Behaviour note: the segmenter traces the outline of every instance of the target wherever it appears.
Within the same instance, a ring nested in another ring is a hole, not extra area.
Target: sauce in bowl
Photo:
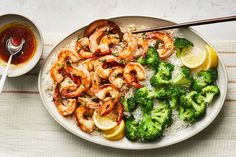
[[[35,37],[32,31],[25,25],[17,23],[10,23],[3,27],[0,31],[0,59],[4,61],[5,62],[7,62],[10,56],[10,54],[7,49],[6,45],[6,41],[11,37],[12,37],[14,46],[15,45],[19,45],[21,41],[22,37],[25,41],[25,42],[21,51],[17,54],[13,56],[11,63],[16,65],[21,64],[26,62],[31,58],[32,58],[36,50],[36,42]]]

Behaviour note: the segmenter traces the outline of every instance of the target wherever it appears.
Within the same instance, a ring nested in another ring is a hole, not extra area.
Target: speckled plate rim
[[[228,79],[225,67],[220,56],[218,54],[219,62],[218,68],[221,66],[220,68],[223,70],[221,74],[224,78],[224,81],[220,84],[222,88],[221,89],[221,94],[217,101],[218,102],[216,107],[217,107],[214,113],[210,113],[211,115],[210,120],[208,116],[203,118],[208,118],[206,122],[201,126],[194,130],[194,126],[191,126],[185,129],[188,131],[192,131],[186,135],[184,133],[182,138],[178,138],[163,145],[159,145],[158,142],[146,144],[147,143],[134,143],[130,142],[129,144],[133,144],[135,146],[131,147],[126,144],[120,143],[121,144],[116,144],[116,142],[110,141],[105,140],[107,139],[102,140],[91,137],[88,136],[80,132],[74,131],[71,127],[65,126],[67,125],[61,122],[61,121],[56,115],[49,107],[43,96],[43,93],[41,85],[41,79],[44,65],[49,56],[52,55],[52,54],[59,44],[60,45],[66,39],[78,32],[80,30],[86,28],[84,27],[82,28],[77,30],[65,38],[54,47],[46,59],[45,59],[40,71],[38,79],[38,83],[39,93],[43,103],[45,107],[54,119],[62,126],[67,130],[70,132],[83,139],[97,144],[109,147],[121,149],[135,150],[139,150],[150,149],[159,148],[172,145],[188,139],[193,136],[200,132],[212,123],[219,113],[224,103],[226,96],[228,85]],[[137,16],[121,16],[123,17],[119,17],[111,18],[111,20],[119,20],[126,19],[128,18],[132,23],[132,19],[135,18],[147,19],[157,21],[163,21],[167,23],[174,23],[169,21],[161,19],[151,17]],[[203,41],[212,46],[211,44],[196,31],[190,28],[187,29],[202,39]],[[164,137],[162,138],[166,138],[168,137]]]

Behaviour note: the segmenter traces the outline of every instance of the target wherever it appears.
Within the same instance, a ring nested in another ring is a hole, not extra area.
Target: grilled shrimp
[[[99,90],[101,83],[101,78],[97,75],[98,74],[94,72],[90,72],[91,84],[91,85],[87,92],[88,92],[89,95],[94,96],[97,91]]]
[[[65,77],[65,79],[61,82],[60,87],[60,93],[63,93],[69,91],[75,91],[77,88],[77,84],[74,83],[69,77]]]
[[[109,113],[114,109],[115,105],[117,102],[119,98],[119,93],[118,89],[114,86],[110,84],[106,84],[106,85],[101,86],[100,90],[95,94],[101,101],[99,102],[102,104],[100,108],[99,109],[99,113],[102,117],[103,116]]]
[[[137,41],[136,36],[131,34],[131,33],[126,32],[123,37],[124,41],[128,44],[127,45],[124,49],[119,52],[114,52],[112,53],[117,53],[117,57],[120,59],[123,59],[128,60],[133,57],[134,56],[132,56],[137,49],[138,45],[137,47]]]
[[[100,43],[99,39],[101,39],[101,38],[105,33],[109,31],[109,27],[104,27],[96,29],[94,33],[92,35],[91,34],[89,38],[90,42],[89,47],[92,53],[96,54],[97,55],[104,55],[109,54],[109,45],[105,44],[98,44]]]
[[[74,99],[62,100],[62,99],[59,93],[59,87],[58,85],[55,87],[53,99],[59,113],[63,116],[67,116],[73,114],[77,106],[77,104],[76,99]]]
[[[63,75],[60,72],[61,69],[64,68],[65,64],[65,62],[68,58],[69,59],[73,62],[77,62],[79,59],[77,55],[71,51],[68,50],[64,50],[60,52],[58,56],[58,59],[54,64],[50,70],[50,74],[53,80],[56,84],[60,83],[63,79]]]
[[[99,104],[93,101],[91,100],[93,99],[87,98],[78,97],[77,101],[80,103],[80,106],[84,106],[92,109],[97,109],[99,106]]]
[[[93,119],[91,118],[95,109],[97,109],[99,106],[99,104],[95,102],[88,98],[84,98],[78,97],[78,101],[80,104],[80,105],[76,110],[75,115],[77,122],[78,126],[84,131],[89,133],[94,131],[95,127],[95,125]]]
[[[146,34],[147,39],[155,39],[160,41],[162,45],[158,47],[157,51],[158,51],[159,56],[161,59],[165,59],[172,55],[172,53],[174,49],[173,38],[168,34],[164,32],[151,32]]]
[[[121,67],[115,67],[111,69],[110,74],[108,80],[109,78],[110,83],[117,87],[117,88],[121,88],[123,84],[124,80],[122,79],[124,78],[119,76],[123,76],[123,68]]]
[[[137,40],[138,49],[136,50],[134,54],[134,58],[139,58],[137,57],[143,56],[147,53],[149,45],[148,41],[144,39],[142,38],[144,37],[138,37]]]
[[[106,85],[102,85],[99,90],[95,95],[101,100],[103,100],[108,97],[112,97],[110,98],[114,99],[119,97],[119,92],[117,88],[111,84],[104,84]]]
[[[128,84],[132,86],[137,88],[141,88],[142,86],[139,82],[139,81],[147,79],[146,78],[146,72],[144,68],[141,64],[137,63],[130,63],[125,66],[123,76],[127,84]]]
[[[78,125],[81,129],[82,130],[85,132],[90,133],[94,131],[96,127],[95,126],[94,120],[92,119],[92,115],[94,110],[86,106],[80,106],[76,109],[75,113],[75,117]]]
[[[95,61],[94,66],[94,70],[100,77],[104,79],[108,78],[108,77],[110,73],[110,69],[111,69],[110,67],[106,68],[104,68],[104,65],[114,62],[117,62],[117,57],[116,57],[112,55],[109,55],[101,57]]]
[[[81,62],[82,67],[83,66],[90,72],[94,70],[94,64],[96,60],[96,58],[92,58],[90,59],[86,59],[85,61]]]
[[[91,52],[90,52],[88,47],[90,43],[89,39],[85,37],[83,38],[82,38],[76,42],[76,44],[75,49],[79,56],[79,57],[84,59],[93,58],[94,56],[95,55]]]
[[[83,92],[89,88],[90,84],[90,76],[88,71],[82,66],[80,66],[80,69],[75,68],[71,66],[65,66],[66,70],[70,72],[71,74],[76,76],[80,78],[81,82],[81,85],[78,86],[76,90],[72,91],[65,91],[61,93],[63,97],[67,98],[78,97],[76,96],[81,96]]]

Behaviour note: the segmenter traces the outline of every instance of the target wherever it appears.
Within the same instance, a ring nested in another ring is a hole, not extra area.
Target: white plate
[[[110,147],[125,149],[147,149],[163,147],[177,143],[187,139],[193,136],[198,133],[205,128],[215,119],[222,107],[226,96],[227,86],[227,76],[225,68],[220,57],[219,58],[219,62],[218,69],[219,77],[217,82],[221,92],[220,96],[216,99],[214,103],[207,108],[207,112],[205,117],[201,120],[197,122],[193,125],[182,130],[173,135],[169,135],[161,138],[157,141],[152,143],[145,143],[131,142],[124,138],[119,141],[109,141],[105,139],[101,136],[93,136],[86,133],[82,131],[77,126],[74,120],[62,117],[58,112],[52,100],[48,96],[46,91],[48,86],[49,80],[45,79],[48,74],[49,69],[52,61],[54,59],[57,52],[71,41],[77,39],[78,35],[82,36],[84,29],[83,28],[76,31],[67,37],[56,46],[50,53],[41,69],[39,76],[38,83],[40,95],[43,102],[48,111],[56,121],[66,129],[72,133],[86,140],[102,145]],[[172,22],[167,21],[159,19],[146,17],[119,17],[111,19],[118,24],[121,28],[125,29],[128,25],[133,24],[141,27],[142,28],[147,27],[151,27],[171,24]],[[204,39],[197,34],[194,30],[190,29],[186,29],[182,28],[179,32],[185,37],[194,43],[194,45],[203,50],[206,44],[210,44]]]

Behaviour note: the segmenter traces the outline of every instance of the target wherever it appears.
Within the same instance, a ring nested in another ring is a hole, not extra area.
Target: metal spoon
[[[160,26],[158,27],[145,29],[141,30],[131,31],[132,34],[143,33],[147,32],[158,31],[162,30],[178,28],[183,27],[195,26],[209,24],[217,23],[221,22],[236,21],[236,16],[229,16],[225,17],[215,18],[202,20],[187,22],[183,23],[175,24],[164,26]],[[95,30],[97,28],[103,26],[108,26],[115,29],[122,38],[123,34],[121,31],[118,25],[111,21],[106,19],[99,19],[101,20],[97,20],[89,24],[85,30],[84,35],[86,37],[87,37],[92,34]]]
[[[25,42],[25,41],[22,37],[21,42],[20,44],[16,46],[13,44],[13,40],[11,36],[6,42],[6,45],[7,49],[10,53],[11,54],[8,61],[7,65],[3,74],[2,75],[0,82],[0,93],[1,95],[4,85],[8,72],[11,62],[13,56],[21,51],[23,46]]]

